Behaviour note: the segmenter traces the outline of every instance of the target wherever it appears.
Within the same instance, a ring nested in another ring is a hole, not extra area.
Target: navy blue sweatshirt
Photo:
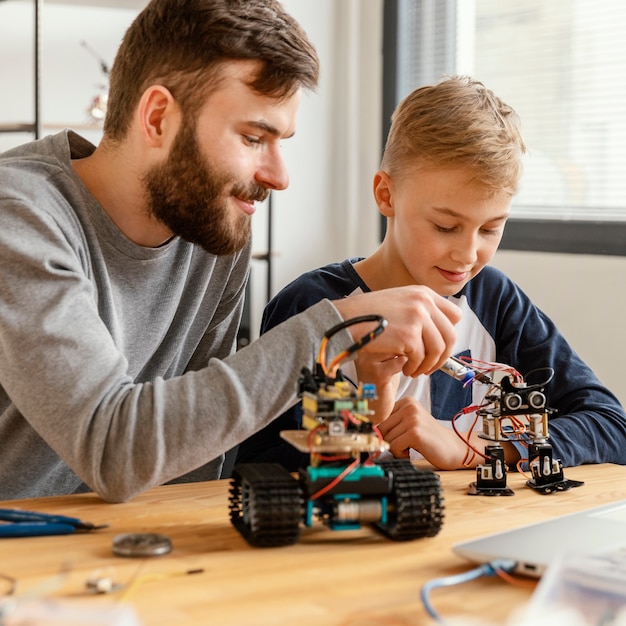
[[[575,352],[553,323],[512,280],[495,268],[487,266],[457,294],[449,299],[462,309],[462,320],[457,326],[457,339],[454,354],[513,366],[531,385],[549,377],[545,374],[551,368],[555,373],[545,389],[549,407],[554,410],[549,419],[549,438],[555,458],[562,460],[564,466],[608,462],[626,465],[626,414],[619,402]],[[288,285],[265,307],[262,323],[262,333],[324,298],[334,299],[369,290],[352,265],[360,259],[348,259],[304,274]],[[421,376],[416,379],[406,378],[401,383],[397,398],[414,395],[435,418],[449,422],[464,407],[480,402],[488,386],[475,384],[465,388],[456,380],[439,371],[429,376]],[[301,428],[301,414],[297,405],[239,446],[238,462],[279,462],[293,472],[307,462],[305,457],[280,438],[279,431]],[[467,415],[455,423],[460,431],[467,429],[475,416]],[[348,363],[349,374],[355,375],[352,364]],[[523,455],[524,447],[517,446]]]

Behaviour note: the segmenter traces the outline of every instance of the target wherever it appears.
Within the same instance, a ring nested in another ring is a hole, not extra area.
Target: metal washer
[[[129,557],[149,557],[165,555],[172,550],[172,544],[170,538],[165,535],[153,533],[129,533],[115,536],[113,540],[113,553],[118,556]]]

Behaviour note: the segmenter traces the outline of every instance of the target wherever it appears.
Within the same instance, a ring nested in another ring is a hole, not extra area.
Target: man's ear
[[[379,208],[380,213],[385,217],[392,217],[394,213],[393,181],[388,173],[380,169],[374,176],[373,183],[373,190],[375,199]]]
[[[152,147],[167,147],[176,135],[180,121],[180,110],[170,91],[161,85],[152,85],[145,90],[138,105],[138,122],[145,141]]]

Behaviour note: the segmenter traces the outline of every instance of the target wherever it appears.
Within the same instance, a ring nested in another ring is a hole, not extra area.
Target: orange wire
[[[318,352],[317,363],[320,364],[325,375],[328,375],[328,372],[325,361],[326,357],[326,348],[329,340],[325,336],[320,343]]]
[[[484,452],[482,452],[476,448],[473,444],[460,433],[456,426],[456,419],[462,415],[476,411],[482,407],[478,406],[470,406],[457,413],[451,420],[451,424],[454,431],[457,435],[475,455],[478,455],[484,459],[488,459]],[[467,434],[471,434],[478,420],[478,412]]]
[[[495,573],[502,579],[507,582],[514,585],[525,587],[529,587],[533,588],[536,587],[538,581],[525,578],[518,578],[513,576],[501,569],[495,569]]]
[[[337,369],[342,361],[349,355],[349,351],[343,351],[336,356],[331,362],[328,367],[328,375],[333,378],[335,377]]]

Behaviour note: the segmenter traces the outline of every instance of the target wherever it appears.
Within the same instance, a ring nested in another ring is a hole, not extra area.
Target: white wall
[[[284,149],[291,175],[291,188],[274,196],[273,292],[303,272],[333,260],[371,252],[378,241],[378,214],[371,196],[371,178],[377,167],[381,148],[381,48],[382,0],[284,0],[285,7],[302,23],[317,48],[321,59],[322,74],[319,92],[305,96],[295,137],[285,143]],[[601,379],[626,403],[626,391],[622,382],[621,355],[625,353],[626,335],[622,322],[622,311],[626,309],[626,295],[623,285],[626,274],[626,258],[546,254],[499,251],[493,263],[508,273],[556,323]],[[127,9],[77,6],[45,2],[43,105],[47,133],[56,129],[55,125],[71,125],[98,137],[98,131],[87,131],[85,110],[101,81],[98,62],[79,45],[84,38],[110,65],[123,33],[144,0],[109,1],[109,5],[135,6]],[[30,106],[31,89],[30,0],[6,0],[0,3],[0,122],[24,121]],[[265,263],[253,261],[253,324],[256,329],[265,300]],[[263,253],[267,236],[264,208],[255,216],[255,249]],[[28,137],[0,136],[0,151],[8,142],[24,141]],[[95,6],[106,1],[90,0]]]

